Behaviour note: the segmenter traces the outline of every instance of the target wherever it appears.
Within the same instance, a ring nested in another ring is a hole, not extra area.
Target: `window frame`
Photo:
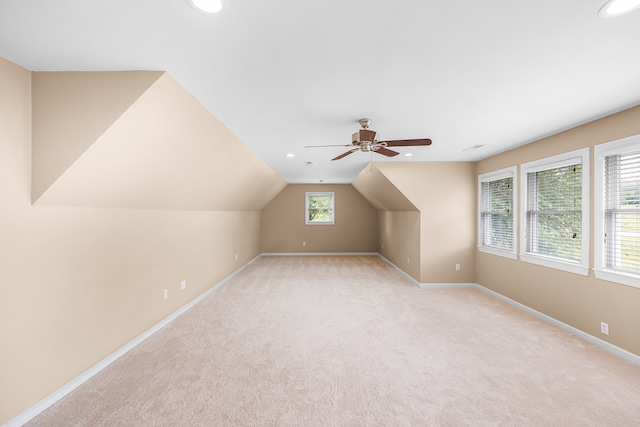
[[[590,236],[589,232],[590,212],[590,163],[589,158],[590,148],[585,148],[521,164],[520,169],[520,193],[521,207],[520,216],[521,220],[520,235],[520,257],[522,261],[586,276],[589,274],[589,242]],[[553,169],[574,163],[579,159],[582,166],[581,181],[581,196],[582,200],[581,213],[581,254],[580,261],[576,262],[526,251],[528,228],[527,214],[528,204],[528,182],[527,177],[529,173]]]
[[[510,167],[491,172],[485,173],[478,176],[477,232],[477,249],[482,252],[505,257],[512,259],[517,259],[518,255],[518,238],[517,227],[518,205],[517,201],[518,185],[517,166]],[[483,184],[505,179],[506,178],[512,178],[512,188],[513,192],[512,197],[512,217],[513,246],[511,250],[507,250],[483,244],[483,233],[484,231],[482,217],[482,198],[483,194],[482,189]]]
[[[604,171],[604,161],[605,157],[614,155],[623,154],[633,151],[640,150],[640,135],[633,136],[612,141],[594,146],[595,178],[594,201],[594,273],[596,278],[626,285],[640,288],[640,275],[613,270],[606,267],[604,260],[605,247],[604,238],[605,222],[604,218],[605,214],[604,203],[604,186],[605,182]]]
[[[305,192],[305,225],[335,225],[335,192]],[[311,221],[309,218],[309,199],[314,196],[329,196],[331,201],[331,205],[330,209],[331,219],[327,221],[319,221],[321,220]]]

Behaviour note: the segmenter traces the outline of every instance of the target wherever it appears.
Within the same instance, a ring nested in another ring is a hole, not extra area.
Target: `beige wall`
[[[420,212],[394,184],[376,167],[369,165],[352,182],[353,187],[378,209],[378,231],[380,243],[378,249],[379,253],[417,281],[420,281]]]
[[[0,58],[0,212],[0,424],[6,422],[105,357],[225,277],[260,253],[260,211],[228,212],[161,210],[31,205],[31,72]],[[187,280],[187,290],[180,291],[181,280]],[[169,298],[164,300],[161,293],[169,288]]]
[[[313,253],[336,252],[378,252],[378,216],[374,207],[349,185],[335,185],[323,184],[311,185],[293,184],[287,186],[262,212],[262,230],[261,234],[262,252],[267,253]],[[335,225],[305,225],[305,192],[319,192],[331,191],[335,193]]]
[[[420,224],[415,229],[419,234],[419,249],[411,251],[419,258],[419,275],[415,276],[417,267],[407,262],[407,248],[415,248],[410,239],[416,237],[403,229],[394,239],[405,239],[405,244],[395,246],[400,252],[391,251],[383,252],[384,256],[391,260],[400,260],[394,263],[421,283],[473,283],[475,279],[475,232],[476,228],[475,197],[475,164],[463,162],[414,162],[410,163],[398,162],[381,162],[373,164],[372,169],[378,171],[409,204],[420,212]],[[355,188],[362,189],[368,198],[383,200],[378,204],[383,206],[399,199],[376,194],[376,187],[386,192],[390,191],[390,185],[381,186],[369,185],[368,180],[382,181],[378,174],[363,171],[354,182]],[[393,218],[397,222],[398,214],[389,217],[383,216],[383,226]],[[455,270],[456,264],[460,264],[461,270]],[[393,212],[393,208],[383,210],[387,212]],[[387,235],[381,230],[381,236]]]
[[[161,158],[148,159],[148,145],[118,145],[137,116],[124,116],[120,122],[100,133],[93,129],[78,129],[99,137],[92,142],[74,140],[74,155],[48,164],[44,140],[42,155],[33,157],[37,169],[54,165],[54,172],[35,177],[38,203],[32,206],[32,73],[0,58],[0,305],[0,424],[8,421],[262,252],[379,252],[422,283],[475,282],[639,355],[638,327],[640,323],[640,289],[537,266],[476,251],[476,180],[478,174],[640,133],[640,106],[473,164],[469,163],[375,163],[368,178],[359,176],[353,185],[286,185],[219,124],[204,126],[221,138],[221,144],[232,147],[233,158],[215,159],[216,164],[236,165],[244,157],[234,191],[241,198],[229,196],[227,187],[205,195],[208,182],[224,182],[226,170],[205,167],[189,178],[164,173],[176,147],[169,137]],[[336,195],[336,226],[305,226],[304,221],[304,191],[334,191]],[[151,92],[132,97],[138,119],[157,120],[156,101],[181,90],[166,76],[150,81]],[[123,159],[149,160],[152,167],[136,180],[139,167],[118,163]],[[39,126],[47,115],[41,104],[33,130],[41,138],[49,133]],[[120,181],[101,182],[122,167],[130,168]],[[600,320],[610,324],[610,337],[599,334]],[[35,90],[58,78],[43,74]],[[208,149],[199,138],[192,147],[202,154]],[[86,176],[103,187],[86,187]],[[180,280],[187,280],[187,290],[179,291]],[[169,289],[169,300],[162,300],[162,289]],[[92,170],[101,165],[109,166],[103,171]],[[106,154],[110,161],[98,162]],[[454,271],[457,262],[463,270]]]
[[[32,73],[32,116],[34,125],[32,131],[32,163],[33,167],[32,198],[36,200],[102,135],[165,73],[156,71],[130,71],[126,72],[40,72]]]
[[[415,211],[402,212],[394,211],[379,211],[379,220],[380,248],[378,252],[414,279],[420,282],[420,238],[421,234],[420,229],[421,221],[419,212]]]
[[[476,251],[476,279],[477,283],[590,334],[636,354],[640,354],[640,289],[596,279],[592,272],[586,277]],[[586,147],[588,147],[640,133],[640,107],[636,107],[486,159],[477,164],[477,175]],[[594,181],[591,173],[590,266],[594,265],[593,224],[593,195]],[[610,330],[609,337],[600,333],[600,321],[608,322]],[[591,168],[593,172],[593,148],[590,152]]]
[[[146,72],[32,72],[33,135],[32,142],[33,171],[32,200],[41,205],[150,209],[224,211],[259,211],[286,185],[285,181],[257,156],[167,73]]]

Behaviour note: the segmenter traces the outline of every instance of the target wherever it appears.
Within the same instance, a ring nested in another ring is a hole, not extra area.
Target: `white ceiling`
[[[184,0],[1,0],[0,5],[0,55],[31,70],[166,70],[258,155],[290,183],[349,183],[372,158],[377,161],[475,161],[640,103],[640,9],[619,18],[603,19],[596,14],[606,0],[474,1],[392,0],[227,0],[227,9],[216,17],[197,12]],[[371,117],[381,139],[432,138],[433,146],[397,149],[416,155],[389,159],[378,154],[356,153],[336,162],[329,160],[348,149],[343,147],[305,149],[304,145],[349,144],[361,117]],[[486,145],[478,150],[462,151],[476,144]]]

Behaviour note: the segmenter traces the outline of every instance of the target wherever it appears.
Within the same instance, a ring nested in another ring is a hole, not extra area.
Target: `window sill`
[[[617,283],[621,284],[635,287],[640,288],[640,277],[635,275],[612,271],[613,270],[594,269],[595,277],[599,279]]]
[[[522,261],[542,266],[556,269],[585,276],[588,276],[589,272],[589,268],[578,264],[560,261],[555,259],[545,257],[537,256],[526,253],[519,255]]]
[[[478,246],[478,251],[507,258],[517,260],[517,253],[508,251],[501,250],[485,246],[480,246],[479,248]]]

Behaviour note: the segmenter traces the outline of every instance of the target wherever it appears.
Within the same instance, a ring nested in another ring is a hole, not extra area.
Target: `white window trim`
[[[305,192],[305,225],[335,225],[335,196],[334,192]],[[331,200],[331,221],[310,221],[308,212],[309,210],[309,196],[330,196]]]
[[[604,188],[604,158],[607,156],[620,154],[638,149],[640,145],[640,135],[633,136],[597,145],[594,148],[595,177],[594,202],[595,207],[594,212],[594,243],[595,247],[594,254],[594,273],[596,278],[635,287],[640,287],[640,276],[625,273],[608,269],[604,267],[604,246],[602,237],[604,234],[604,196],[603,192]]]
[[[517,165],[499,170],[482,174],[478,176],[478,192],[477,215],[477,246],[479,251],[482,252],[505,257],[512,259],[517,259],[518,238],[517,237],[517,216],[518,210],[517,199]],[[481,207],[482,183],[489,182],[507,178],[513,178],[513,237],[514,245],[512,250],[502,250],[482,244]]]
[[[582,237],[581,246],[581,260],[577,263],[542,255],[526,252],[526,236],[527,230],[526,223],[523,219],[520,229],[520,257],[522,261],[586,276],[589,274],[589,215],[590,173],[589,148],[586,148],[522,164],[520,168],[520,193],[521,207],[520,218],[526,218],[527,200],[527,174],[536,171],[557,168],[571,164],[580,158],[582,166],[582,214],[581,233]]]

